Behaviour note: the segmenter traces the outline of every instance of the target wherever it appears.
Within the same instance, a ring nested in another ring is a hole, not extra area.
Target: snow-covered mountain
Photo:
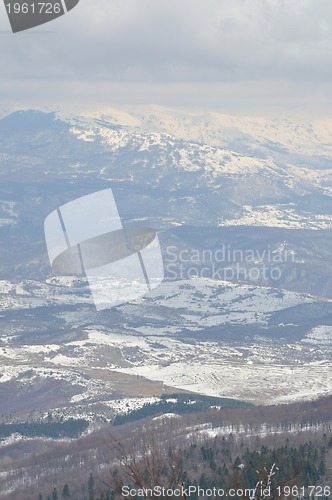
[[[332,129],[330,120],[307,121],[284,115],[273,120],[147,107],[104,110],[92,113],[70,114],[61,111],[43,112],[39,110],[18,111],[0,119],[0,323],[2,330],[0,345],[1,374],[0,384],[7,410],[27,412],[30,406],[80,412],[87,408],[104,412],[121,396],[151,395],[162,391],[162,382],[173,387],[266,403],[308,398],[331,392],[332,264]],[[152,226],[159,231],[167,280],[144,299],[100,313],[95,313],[85,280],[55,275],[49,266],[43,232],[43,221],[58,205],[106,187],[112,188],[123,223]]]
[[[68,115],[62,112],[45,114],[35,111],[16,112],[0,121],[0,144],[2,156],[1,179],[10,179],[14,172],[22,176],[25,181],[47,182],[59,177],[69,186],[74,180],[82,189],[89,180],[92,188],[107,183],[118,189],[120,201],[125,196],[126,204],[124,215],[130,219],[141,218],[152,219],[160,226],[186,224],[223,226],[228,225],[248,225],[315,229],[331,227],[332,163],[331,121],[324,120],[303,124],[284,116],[274,120],[233,117],[215,113],[195,114],[153,107],[148,109],[112,110],[81,116]],[[8,224],[8,205],[2,207],[3,224]]]

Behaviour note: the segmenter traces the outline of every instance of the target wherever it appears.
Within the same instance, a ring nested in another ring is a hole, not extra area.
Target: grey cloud
[[[1,67],[7,69],[1,80],[37,80],[41,82],[81,80],[100,82],[153,83],[164,84],[191,83],[214,84],[272,80],[288,81],[293,83],[307,81],[317,86],[326,84],[331,78],[332,34],[332,1],[322,0],[167,0],[81,0],[78,6],[70,13],[33,33],[1,36],[5,45],[0,56]],[[5,29],[6,19],[2,18],[1,29]],[[55,32],[42,34],[47,29]]]

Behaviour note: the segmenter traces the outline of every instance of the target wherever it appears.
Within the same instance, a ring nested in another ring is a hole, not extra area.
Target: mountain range
[[[240,399],[257,404],[293,401],[331,393],[332,293],[332,145],[331,119],[314,120],[282,115],[274,119],[230,116],[219,113],[186,111],[153,106],[103,110],[92,113],[66,113],[60,110],[18,110],[0,119],[0,316],[2,335],[0,339],[0,395],[3,412],[26,415],[33,411],[45,412],[48,408],[71,415],[111,415],[118,411],[115,401],[123,400],[129,404],[138,396],[155,397],[172,388]],[[150,226],[158,232],[164,258],[165,283],[145,297],[100,313],[95,311],[84,276],[59,276],[50,268],[43,232],[43,223],[47,215],[61,205],[79,197],[111,186],[123,224]]]

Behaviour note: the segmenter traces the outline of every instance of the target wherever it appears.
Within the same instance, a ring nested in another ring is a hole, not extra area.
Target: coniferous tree
[[[65,484],[63,488],[62,494],[62,498],[69,498],[70,496],[70,492],[68,484]]]
[[[95,493],[94,489],[95,481],[92,473],[90,473],[90,475],[88,483],[88,488],[89,500],[93,500],[94,498],[94,493]]]

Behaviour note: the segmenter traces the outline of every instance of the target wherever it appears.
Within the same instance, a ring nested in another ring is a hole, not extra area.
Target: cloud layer
[[[65,86],[74,99],[77,94],[93,96],[93,89],[106,97],[107,87],[115,96],[115,101],[128,88],[128,102],[133,98],[130,89],[158,95],[177,95],[189,96],[191,91],[193,100],[201,96],[204,102],[204,89],[210,88],[216,97],[225,91],[225,98],[242,99],[246,97],[271,101],[280,98],[303,100],[328,101],[332,69],[332,2],[328,0],[111,0],[81,0],[78,6],[65,16],[36,30],[14,35],[4,32],[10,28],[4,8],[0,10],[3,47],[0,56],[2,70],[1,87],[3,95],[12,99],[40,95],[51,100],[56,88],[63,94]],[[127,100],[124,94],[120,99]]]

